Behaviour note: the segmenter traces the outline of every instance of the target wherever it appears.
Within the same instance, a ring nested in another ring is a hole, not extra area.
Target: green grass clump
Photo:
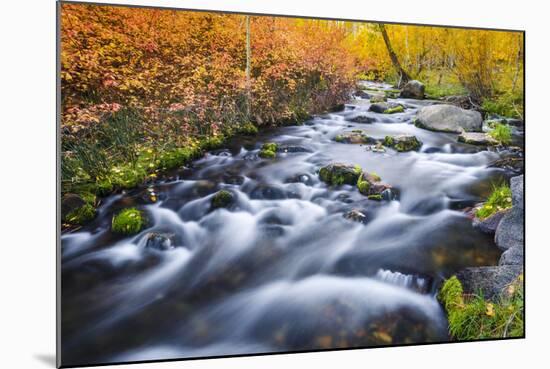
[[[268,142],[263,144],[261,149],[258,155],[263,158],[274,158],[276,157],[276,153],[278,146],[277,144],[272,142]]]
[[[499,142],[500,144],[507,145],[511,143],[512,139],[511,129],[509,125],[506,124],[496,123],[493,129],[489,132],[489,136],[490,136]]]
[[[401,113],[404,112],[404,107],[400,105],[399,105],[392,108],[387,109],[382,113],[387,114]]]
[[[381,194],[371,194],[373,195],[368,195],[367,197],[369,200],[382,201],[382,199],[383,199]]]
[[[425,86],[425,95],[430,99],[439,99],[447,96],[464,95],[468,92],[458,83],[446,83],[444,84],[429,84]]]
[[[71,224],[82,225],[94,219],[96,214],[96,209],[89,203],[87,203],[82,206],[74,210],[67,214],[64,221]]]
[[[503,291],[496,302],[485,300],[482,295],[465,296],[460,281],[454,276],[445,281],[438,295],[438,299],[443,305],[448,314],[449,331],[452,337],[457,340],[467,340],[512,337],[521,337],[524,333],[524,325],[523,316],[524,312],[523,285],[523,276],[521,275]]]
[[[489,115],[497,115],[505,117],[522,119],[523,115],[523,95],[520,91],[513,94],[507,93],[488,99],[483,100],[481,107],[484,112]]]
[[[237,132],[241,134],[248,135],[252,136],[257,134],[258,133],[258,129],[253,123],[249,122],[247,122],[238,127],[238,128]]]
[[[212,199],[211,204],[212,209],[222,208],[226,208],[227,207],[233,202],[234,196],[232,193],[226,190],[220,190],[214,195]]]
[[[113,216],[112,221],[112,231],[116,233],[122,234],[129,235],[135,234],[139,232],[145,224],[141,211],[140,211],[135,208],[129,208],[123,210],[117,214]]]
[[[504,184],[494,187],[493,191],[483,206],[476,211],[476,216],[480,219],[485,219],[489,217],[495,213],[499,211],[507,209],[512,207],[512,195],[510,187]]]

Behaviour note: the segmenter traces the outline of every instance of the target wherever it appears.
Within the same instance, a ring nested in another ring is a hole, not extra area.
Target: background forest
[[[451,95],[465,95],[474,108],[488,115],[495,114],[521,118],[523,114],[523,37],[522,33],[462,29],[254,16],[148,9],[63,4],[61,18],[62,168],[62,192],[78,192],[93,206],[97,197],[118,189],[131,188],[167,169],[178,167],[235,134],[254,134],[259,127],[286,124],[299,124],[312,114],[328,110],[343,103],[356,88],[357,81],[366,79],[391,82],[398,87],[411,78],[425,83],[427,97],[442,98]]]

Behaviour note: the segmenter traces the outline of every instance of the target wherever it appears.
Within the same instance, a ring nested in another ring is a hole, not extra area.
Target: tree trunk
[[[516,57],[516,67],[513,79],[512,87],[511,92],[513,94],[516,88],[518,78],[521,64],[522,56],[522,36],[520,33],[518,36],[518,51]]]
[[[246,16],[245,20],[246,22],[246,95],[247,93],[246,100],[246,109],[247,119],[250,120],[251,108],[251,57],[250,34],[250,16]]]
[[[407,72],[403,69],[400,63],[398,58],[393,49],[387,33],[384,24],[379,24],[379,29],[382,35],[389,55],[393,65],[397,72],[399,77],[398,87],[401,87],[411,79]]]

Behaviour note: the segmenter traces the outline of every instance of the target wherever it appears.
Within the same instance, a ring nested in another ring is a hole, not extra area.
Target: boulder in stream
[[[512,204],[512,209],[504,215],[496,230],[495,237],[495,241],[498,247],[503,250],[507,250],[514,247],[519,247],[523,248],[524,240],[524,211],[523,202],[524,198],[523,189],[523,175],[511,178]]]
[[[419,99],[423,99],[424,98],[425,88],[424,84],[416,80],[412,80],[408,82],[407,82],[403,88],[400,93],[400,97],[405,98]]]
[[[397,103],[389,102],[378,102],[380,103],[376,103],[372,104],[369,108],[369,112],[370,111],[377,113],[386,114],[390,114],[396,112],[400,112],[404,111],[404,109],[402,105]]]
[[[365,224],[367,223],[367,216],[359,209],[353,209],[349,211],[345,213],[344,213],[343,217],[346,219],[360,223]]]
[[[390,147],[400,152],[415,151],[419,149],[422,145],[422,142],[417,139],[415,135],[397,135],[395,136],[386,136],[384,139],[383,144],[388,147]]]
[[[476,217],[475,216],[472,224],[474,228],[478,229],[484,233],[489,234],[495,234],[497,228],[502,218],[511,210],[507,209],[505,210],[499,211],[493,214],[487,218],[482,220]]]
[[[341,163],[332,163],[322,167],[319,171],[319,176],[322,181],[330,185],[341,185],[345,184],[352,185],[356,185],[359,177],[362,172],[361,167],[357,165],[352,165]]]
[[[486,146],[491,145],[497,145],[499,141],[497,141],[488,134],[483,132],[462,132],[458,137],[457,141],[461,142],[474,145],[482,145]]]
[[[382,182],[380,177],[376,173],[372,173],[362,172],[357,181],[357,187],[359,191],[362,195],[367,196],[368,199],[380,201],[384,199],[383,193],[387,190],[392,188],[387,184]]]
[[[174,234],[151,232],[145,236],[146,240],[145,247],[146,248],[162,251],[165,251],[174,248]]]
[[[385,95],[381,94],[371,94],[370,101],[370,103],[374,104],[377,103],[382,103],[387,101],[387,97]]]
[[[350,119],[350,121],[357,123],[363,123],[368,124],[372,123],[376,121],[376,119],[372,117],[364,115],[359,115]]]
[[[503,265],[501,266],[492,266],[467,268],[461,271],[456,275],[463,287],[464,293],[469,294],[477,294],[481,293],[485,299],[497,301],[503,291],[505,291],[507,286],[514,282],[523,271],[523,267],[519,265]]]
[[[211,200],[211,208],[212,210],[220,208],[227,208],[234,204],[235,200],[235,195],[231,192],[227,190],[221,190],[214,194],[214,195]]]
[[[483,118],[479,112],[472,110],[466,110],[453,105],[440,104],[438,105],[432,105],[421,108],[418,113],[415,122],[417,127],[435,131],[458,133],[467,132],[477,132],[481,131]]]

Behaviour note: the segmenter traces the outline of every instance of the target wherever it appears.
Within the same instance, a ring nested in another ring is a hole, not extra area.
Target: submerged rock
[[[383,143],[385,146],[393,148],[399,152],[403,152],[417,150],[422,146],[422,142],[417,139],[416,136],[410,135],[398,135],[396,136],[386,136]]]
[[[420,82],[416,80],[412,80],[408,82],[407,82],[403,88],[400,93],[400,97],[405,98],[419,99],[423,99],[424,97],[425,90],[425,86]]]
[[[474,145],[497,145],[499,141],[497,141],[486,133],[482,132],[462,132],[458,137],[457,141],[461,142]]]
[[[364,224],[368,223],[367,222],[367,217],[361,210],[357,209],[353,209],[343,214],[343,217],[346,219]]]
[[[366,92],[363,90],[359,89],[355,92],[355,96],[356,96],[363,99],[369,99],[371,96]]]
[[[165,251],[174,248],[174,234],[153,232],[149,233],[145,236],[146,240],[145,246],[146,248],[153,249],[161,251]]]
[[[440,105],[432,105],[424,107],[419,110],[415,123],[416,126],[422,128],[437,131],[460,133],[464,131],[468,132],[481,131],[482,125],[482,117],[480,113],[476,111],[463,109],[453,105],[442,104]]]
[[[342,163],[331,163],[326,166],[322,167],[319,171],[319,176],[322,181],[330,185],[341,185],[345,184],[354,185],[356,184],[361,173],[361,167],[357,165],[355,166]]]
[[[364,115],[358,115],[358,116],[351,118],[350,121],[357,123],[364,123],[368,124],[372,123],[376,121],[376,119],[372,117]]]
[[[341,143],[358,144],[372,144],[377,143],[375,139],[365,134],[365,132],[360,130],[356,130],[349,132],[344,132],[334,137],[334,141]]]
[[[461,271],[456,275],[462,284],[465,294],[478,294],[481,292],[484,298],[489,299],[494,301],[498,299],[502,292],[505,291],[506,287],[516,280],[523,271],[522,265],[503,265],[502,266],[480,267],[467,268]]]
[[[277,145],[276,150],[276,152],[289,153],[310,153],[314,151],[306,147],[297,145]]]

